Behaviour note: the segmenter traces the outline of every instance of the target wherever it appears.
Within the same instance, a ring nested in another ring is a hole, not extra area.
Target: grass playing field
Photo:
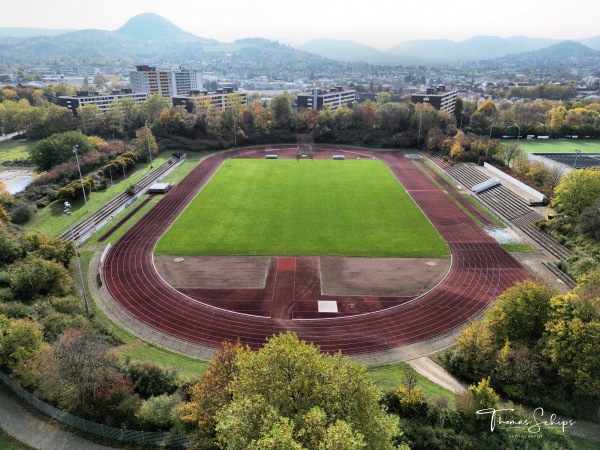
[[[584,153],[600,153],[600,140],[530,140],[520,139],[519,144],[526,153],[571,153],[575,154],[575,149],[579,149]]]
[[[384,164],[374,160],[240,160],[233,159],[227,161],[158,242],[155,254],[164,255],[290,255],[412,257],[449,257],[450,252],[445,242]]]

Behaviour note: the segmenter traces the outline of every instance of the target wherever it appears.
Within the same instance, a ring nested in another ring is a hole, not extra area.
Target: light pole
[[[518,124],[515,123],[514,126],[516,126],[518,128],[517,145],[519,144],[520,135],[521,131],[520,131],[521,129]]]
[[[491,137],[493,126],[495,125],[493,119],[492,122],[490,126],[490,132],[488,138],[486,153],[486,159],[490,158],[489,157],[489,153]]]
[[[150,166],[151,170],[153,168],[151,150],[150,145],[150,141],[149,137],[150,137],[148,125],[148,120],[146,120],[145,123],[147,139],[147,143],[150,161]]]
[[[577,149],[575,149],[576,154],[575,159],[574,165],[574,169],[577,169],[578,158],[580,153],[581,153],[581,150]]]
[[[114,184],[112,176],[112,169],[109,169],[110,178],[111,182],[111,194],[114,190]]]
[[[420,147],[421,127],[422,125],[423,109],[428,101],[429,101],[429,97],[424,97],[421,105],[420,118],[419,122],[418,139],[418,143],[417,147],[419,148]]]
[[[73,146],[73,152],[75,155],[78,167],[82,189],[83,191],[84,200],[86,208],[86,212],[89,212],[89,209],[87,201],[87,196],[86,196],[84,184],[80,167],[79,163],[77,149],[78,151],[78,146],[77,144]]]
[[[76,244],[70,216],[71,212],[71,206],[69,202],[65,202],[64,205],[65,207],[64,212],[67,216],[69,221],[69,226],[75,252],[75,255],[79,273],[80,280],[86,313],[89,316],[89,308],[88,303],[82,272],[80,261],[78,255],[77,246]]]
[[[233,133],[234,143],[233,147],[236,148],[237,144],[237,135],[236,130],[237,126],[236,121],[237,117],[237,108],[238,107],[234,106],[233,111]]]

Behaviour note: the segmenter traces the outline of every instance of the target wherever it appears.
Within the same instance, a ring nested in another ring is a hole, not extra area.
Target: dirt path
[[[4,388],[0,387],[0,427],[7,433],[23,443],[40,450],[104,450],[114,448],[100,445],[64,431],[34,416],[21,406],[18,401],[4,391]]]

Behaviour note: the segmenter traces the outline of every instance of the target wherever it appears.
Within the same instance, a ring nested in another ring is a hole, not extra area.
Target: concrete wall
[[[532,199],[539,202],[543,202],[544,198],[544,195],[538,191],[530,187],[516,179],[487,163],[484,163],[484,167],[499,177],[513,184],[526,192],[530,195]]]

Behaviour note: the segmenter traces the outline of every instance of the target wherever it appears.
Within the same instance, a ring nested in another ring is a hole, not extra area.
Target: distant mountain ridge
[[[304,50],[326,57],[346,61],[353,61],[360,60],[373,63],[401,63],[405,64],[463,62],[494,59],[540,50],[564,42],[557,39],[531,38],[523,36],[504,38],[493,36],[478,36],[459,42],[445,39],[419,40],[413,40],[400,43],[383,52],[363,45],[353,41],[339,41],[332,39],[313,39],[298,47]],[[579,41],[571,41],[591,50],[600,50],[600,36]],[[588,56],[594,55],[588,52]]]
[[[378,50],[355,41],[328,39],[313,39],[299,46],[292,47],[262,38],[241,39],[231,43],[222,43],[216,40],[197,36],[181,29],[163,17],[152,13],[145,13],[133,17],[115,31],[95,30],[63,31],[46,29],[47,35],[39,35],[44,29],[0,28],[0,62],[22,63],[77,60],[90,61],[115,58],[122,59],[201,59],[204,53],[226,53],[242,49],[246,54],[247,59],[257,55],[269,59],[267,53],[284,64],[288,57],[289,61],[308,60],[314,62],[317,57],[347,62],[354,61],[364,61],[371,64],[429,64],[495,59],[542,50],[561,43],[558,39],[531,38],[523,36],[504,38],[492,36],[478,36],[459,42],[445,39],[413,40],[400,43],[385,51]],[[591,52],[600,50],[600,36],[572,42],[582,47],[570,47],[579,57],[596,56]],[[567,47],[562,47],[562,54],[568,53]]]
[[[73,29],[67,29],[63,30],[59,29],[34,28],[22,27],[0,27],[0,37],[7,37],[20,38],[25,37],[46,36],[50,36],[62,34],[69,32],[74,31]]]
[[[509,55],[499,59],[506,61],[522,62],[529,61],[545,61],[549,62],[554,61],[564,62],[574,58],[592,58],[590,57],[600,58],[600,51],[594,50],[578,42],[572,41],[564,41],[549,46],[545,48],[523,53]]]
[[[359,60],[373,64],[381,64],[398,63],[400,59],[392,55],[354,41],[343,41],[332,39],[312,39],[296,48],[311,53],[317,54],[326,58],[349,62],[355,61]]]

